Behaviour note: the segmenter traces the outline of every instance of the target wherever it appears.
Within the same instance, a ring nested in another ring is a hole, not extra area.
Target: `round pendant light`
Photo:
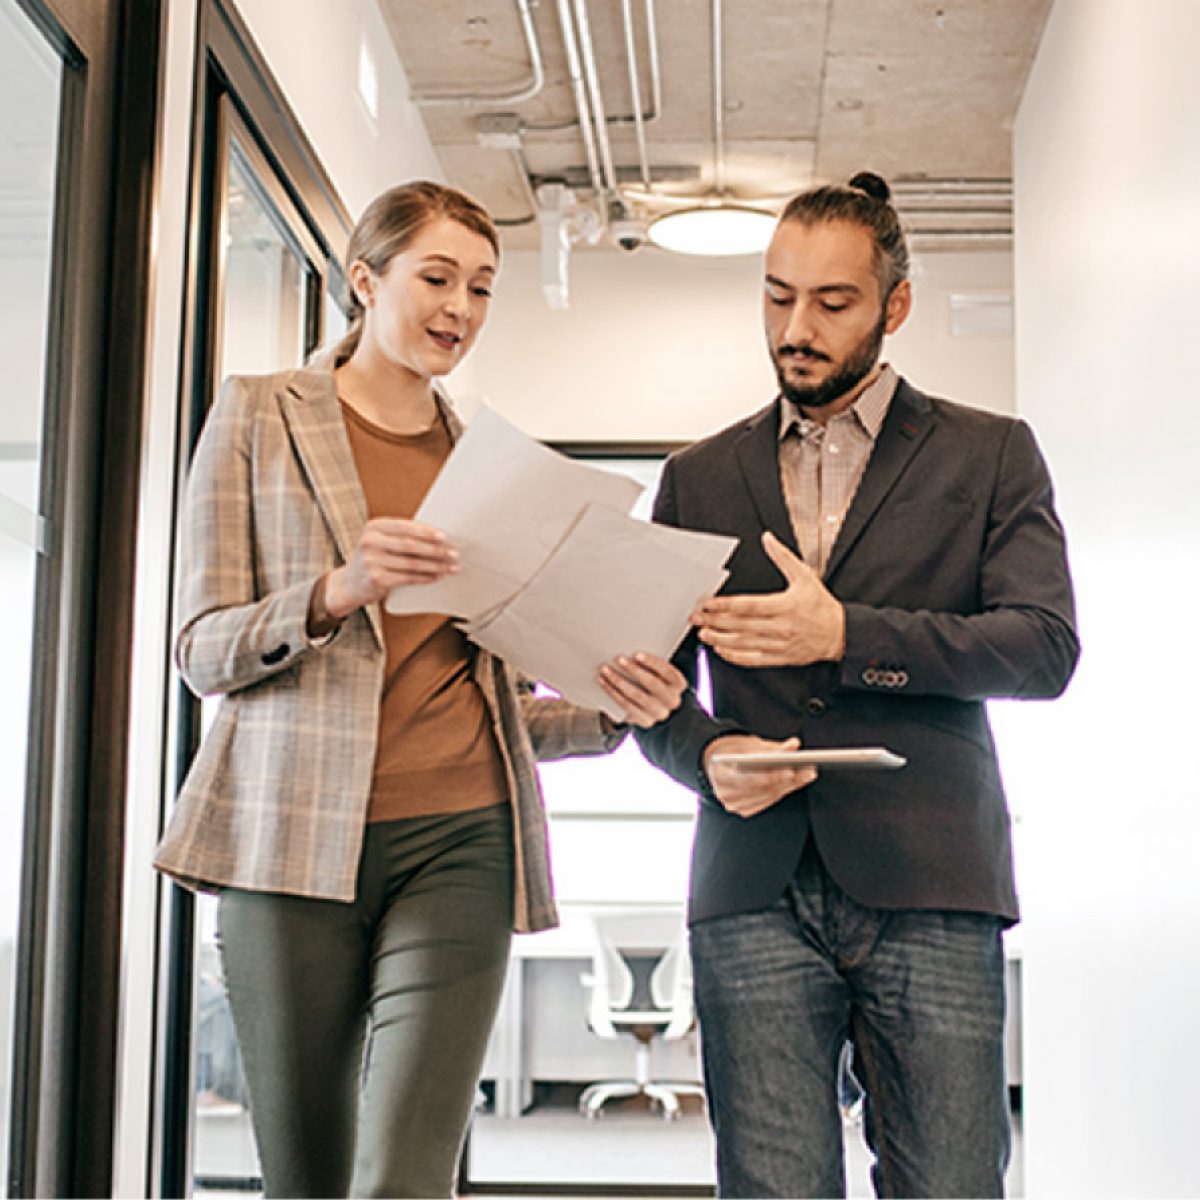
[[[775,227],[775,217],[764,211],[743,206],[720,203],[683,209],[660,216],[649,225],[648,236],[653,243],[665,249],[684,254],[716,257],[756,254],[764,251]]]

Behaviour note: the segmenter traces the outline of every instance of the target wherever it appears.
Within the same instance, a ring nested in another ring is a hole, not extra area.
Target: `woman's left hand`
[[[598,677],[599,684],[624,709],[625,721],[643,728],[651,726],[664,719],[677,708],[687,685],[686,677],[668,661],[648,652],[640,651],[631,656],[620,656],[613,662],[601,667]]]

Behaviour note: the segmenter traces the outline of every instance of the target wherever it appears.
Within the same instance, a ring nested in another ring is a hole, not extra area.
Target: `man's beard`
[[[790,382],[787,377],[785,360],[796,348],[783,347],[771,352],[783,396],[800,410],[826,408],[857,387],[873,370],[879,359],[886,330],[886,309],[874,328],[857,344],[839,368],[823,382],[812,385],[800,385]]]

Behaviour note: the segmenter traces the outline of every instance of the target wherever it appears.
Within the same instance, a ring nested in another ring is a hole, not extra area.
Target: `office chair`
[[[651,1007],[629,1008],[635,993],[635,979],[629,963],[613,938],[612,921],[594,920],[593,971],[582,980],[591,989],[587,1013],[589,1026],[599,1037],[615,1039],[626,1033],[635,1039],[634,1078],[601,1082],[588,1086],[580,1097],[580,1112],[594,1119],[608,1100],[644,1095],[661,1107],[664,1117],[672,1120],[680,1115],[679,1097],[687,1095],[703,1096],[703,1087],[694,1083],[655,1081],[650,1076],[651,1043],[656,1036],[667,1042],[684,1037],[694,1026],[691,971],[685,929],[681,926],[653,969],[649,982]]]

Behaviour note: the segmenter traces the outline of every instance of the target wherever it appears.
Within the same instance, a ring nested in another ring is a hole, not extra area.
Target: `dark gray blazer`
[[[989,697],[1052,697],[1065,688],[1078,658],[1072,590],[1047,467],[1025,423],[926,396],[901,381],[825,572],[825,583],[846,607],[846,651],[843,661],[800,668],[739,669],[710,654],[714,716],[704,712],[690,692],[671,718],[638,736],[647,758],[695,789],[703,748],[721,732],[744,731],[775,740],[797,734],[808,747],[883,744],[909,759],[906,768],[891,772],[830,772],[751,820],[730,815],[712,798],[702,798],[693,856],[691,921],[762,909],[782,895],[811,831],[830,874],[851,897],[871,907],[977,911],[1017,919],[1007,808],[984,702]],[[738,536],[725,593],[779,591],[784,581],[760,545],[766,529],[799,554],[778,477],[778,403],[675,455],[666,464],[654,518],[668,525]],[[677,654],[677,664],[695,678],[699,643],[690,636]]]

